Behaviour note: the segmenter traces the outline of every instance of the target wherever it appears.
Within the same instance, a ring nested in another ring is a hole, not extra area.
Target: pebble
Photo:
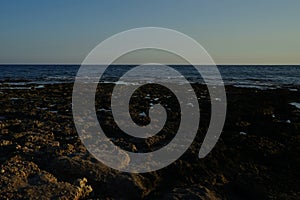
[[[57,141],[54,141],[52,144],[53,147],[59,147],[60,145],[61,144]]]
[[[0,146],[6,146],[12,144],[12,142],[8,140],[3,140],[1,141],[0,142]]]
[[[9,132],[9,130],[7,129],[2,129],[1,132],[1,134],[8,134]]]

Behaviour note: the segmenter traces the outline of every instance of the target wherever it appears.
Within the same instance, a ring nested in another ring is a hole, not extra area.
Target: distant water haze
[[[230,66],[225,66],[223,65],[218,67],[223,79],[225,85],[232,85],[242,87],[271,88],[276,88],[284,86],[290,87],[300,85],[300,66],[288,65],[290,66],[282,66],[278,65],[274,66],[246,66],[242,65]],[[44,84],[51,84],[69,82],[74,82],[76,74],[80,66],[78,65],[1,65],[0,68],[1,71],[0,76],[0,86],[6,83],[13,85]],[[103,75],[100,82],[114,82],[118,81],[119,77],[135,66],[133,65],[111,65]],[[203,81],[195,69],[189,65],[170,65],[175,69],[179,71],[182,75],[186,77],[188,81],[196,83],[203,83]],[[155,82],[155,74],[150,71],[147,73],[147,77],[141,77],[145,80]],[[166,71],[166,81],[176,83],[178,77],[169,76]],[[142,79],[137,75],[131,74],[132,79],[131,83],[118,83],[123,84],[131,84]],[[214,77],[210,76],[208,84],[214,84]],[[209,72],[210,68],[209,66],[203,66],[204,70]],[[93,77],[92,73],[87,72],[87,76]],[[103,66],[94,66],[98,68]]]

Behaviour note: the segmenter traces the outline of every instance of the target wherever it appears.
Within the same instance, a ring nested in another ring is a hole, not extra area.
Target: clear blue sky
[[[178,0],[152,1],[125,1],[120,0],[98,1],[90,0],[86,1],[80,0],[28,0],[24,1],[12,0],[2,0],[0,4],[0,63],[81,63],[87,54],[100,42],[113,34],[132,28],[148,26],[155,26],[175,29],[192,37],[202,44],[218,64],[227,63],[253,63],[263,64],[267,63],[278,64],[282,63],[291,64],[300,64],[300,1],[294,0],[268,0],[235,1],[231,0],[217,1],[192,0],[186,1]]]

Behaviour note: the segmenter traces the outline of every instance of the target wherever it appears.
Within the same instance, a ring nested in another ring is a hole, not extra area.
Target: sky
[[[294,0],[259,0],[243,1],[233,0],[215,1],[193,0],[186,1],[178,0],[168,0],[162,1],[154,0],[148,1],[128,0],[107,0],[100,1],[92,0],[85,1],[81,0],[28,0],[24,1],[12,0],[1,0],[0,7],[0,63],[58,63],[80,64],[91,50],[102,41],[115,34],[129,29],[141,27],[162,27],[177,30],[193,38],[203,46],[217,64],[300,64],[300,1]],[[144,54],[139,54],[136,58],[131,57],[126,62],[142,62]]]

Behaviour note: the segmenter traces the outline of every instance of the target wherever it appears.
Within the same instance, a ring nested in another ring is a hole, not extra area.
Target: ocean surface
[[[253,65],[245,66],[247,65],[239,65],[227,66],[223,65],[218,67],[225,85],[233,85],[239,87],[252,87],[261,89],[286,87],[292,89],[297,86],[300,86],[300,66],[290,65],[283,66],[283,65],[265,66],[261,65],[257,66]],[[0,89],[14,89],[26,88],[26,85],[30,85],[34,84],[38,87],[42,87],[46,84],[53,84],[69,82],[73,82],[80,66],[78,65],[0,65]],[[110,66],[104,74],[101,81],[106,82],[115,82],[123,74],[135,66],[129,65],[113,65],[115,66]],[[172,65],[172,67],[178,71],[191,82],[195,82],[204,83],[201,77],[192,66],[188,66]],[[176,77],[170,77],[166,74],[166,80],[170,81],[171,80],[176,81]],[[155,76],[151,76],[151,71],[149,71],[149,77],[142,77],[145,78],[155,79]],[[210,70],[210,66],[202,66],[204,70]],[[210,80],[213,82],[213,75]]]

